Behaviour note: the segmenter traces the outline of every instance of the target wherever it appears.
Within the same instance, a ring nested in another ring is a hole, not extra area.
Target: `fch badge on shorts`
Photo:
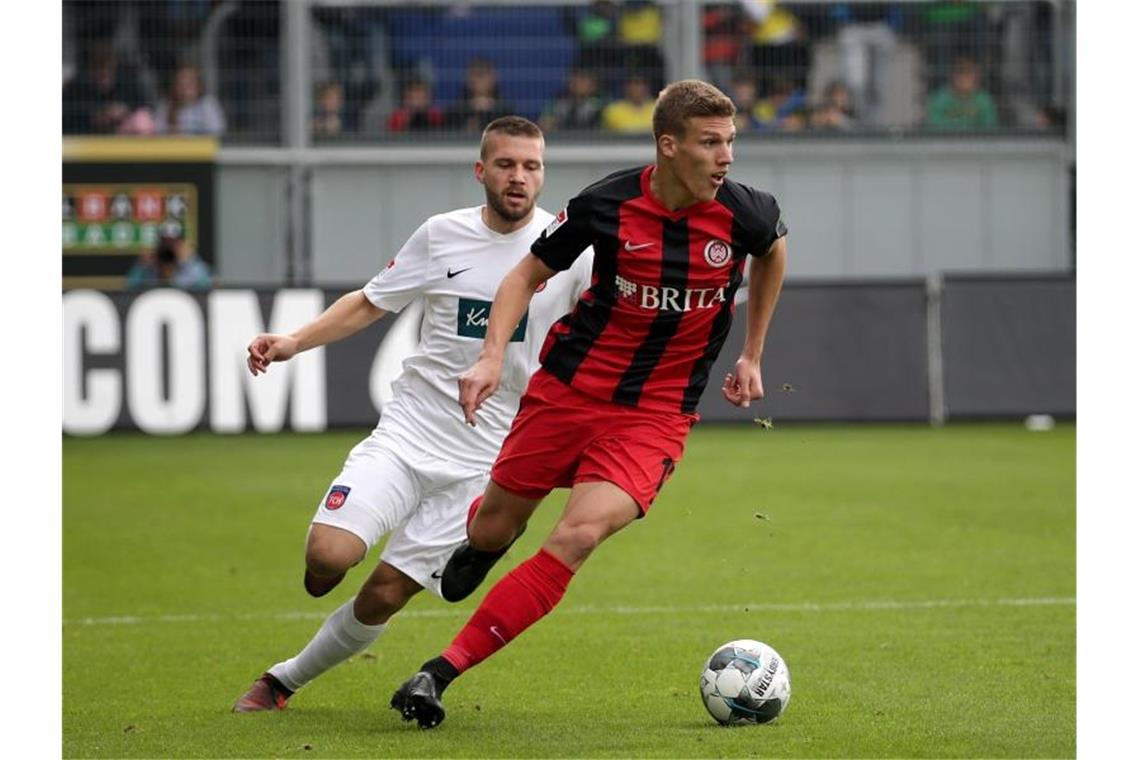
[[[324,507],[330,510],[335,510],[343,506],[351,489],[347,486],[335,485],[331,487],[326,499]]]

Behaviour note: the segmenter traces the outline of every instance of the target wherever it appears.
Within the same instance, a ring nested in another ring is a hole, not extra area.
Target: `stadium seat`
[[[479,57],[492,61],[498,70],[500,87],[504,97],[513,102],[520,113],[535,119],[544,106],[562,90],[577,48],[576,39],[565,31],[560,10],[552,8],[522,8],[481,8],[459,13],[444,13],[424,10],[395,12],[389,17],[394,64],[397,70],[415,70],[433,77],[436,100],[445,107],[458,98],[463,86],[468,60]]]

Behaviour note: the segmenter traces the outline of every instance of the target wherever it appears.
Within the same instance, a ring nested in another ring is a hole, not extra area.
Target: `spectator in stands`
[[[137,289],[160,286],[164,284],[160,275],[156,250],[148,249],[141,252],[126,274],[126,286],[130,289]]]
[[[805,105],[801,105],[788,113],[780,122],[780,130],[784,132],[804,132],[808,127],[810,122],[811,110]]]
[[[424,80],[413,77],[404,83],[401,96],[401,104],[390,115],[387,126],[390,132],[426,131],[443,127],[445,120],[444,112],[432,102],[431,88]]]
[[[489,122],[502,116],[510,115],[515,111],[514,106],[501,95],[497,72],[493,63],[485,58],[472,58],[467,65],[466,80],[459,100],[447,113],[445,121],[448,127],[469,132],[481,132]]]
[[[821,131],[850,131],[859,127],[855,115],[853,103],[850,91],[843,82],[837,80],[830,83],[825,89],[823,101],[810,113],[810,129]]]
[[[659,47],[662,38],[663,24],[661,8],[656,3],[643,0],[627,0],[621,4],[618,20],[618,38],[622,48],[621,65],[627,70],[636,70],[646,77],[652,92],[658,92],[664,85],[664,60]]]
[[[781,131],[788,127],[794,128],[795,122],[785,125],[785,119],[795,113],[801,112],[807,107],[807,99],[804,90],[796,85],[791,79],[783,77],[774,77],[768,87],[768,94],[755,109],[755,113],[763,129]]]
[[[1046,130],[1063,130],[1067,124],[1067,110],[1060,106],[1050,104],[1043,106],[1037,110],[1035,118],[1034,125],[1037,129]]]
[[[961,56],[981,61],[987,45],[995,38],[986,17],[990,10],[985,4],[955,0],[925,3],[919,5],[922,33],[920,37],[926,61],[929,82],[945,81],[951,77],[954,64]]]
[[[366,3],[314,3],[310,12],[314,21],[314,34],[327,44],[332,75],[341,85],[342,97],[341,116],[343,132],[361,132],[365,107],[382,92],[379,72],[387,64],[388,54],[387,30],[384,20],[386,9],[375,7]]]
[[[138,24],[137,37],[142,61],[149,70],[155,72],[164,83],[170,74],[176,70],[185,51],[192,49],[200,43],[203,31],[211,14],[216,12],[223,15],[226,11],[222,3],[197,0],[166,0],[162,2],[133,2],[129,11],[125,2],[90,2],[78,4],[111,6],[118,15],[118,25],[129,27],[134,23]]]
[[[579,50],[574,63],[575,69],[585,69],[594,73],[603,90],[608,90],[613,83],[611,79],[611,70],[620,63],[620,43],[617,37],[617,25],[618,13],[615,3],[604,0],[597,0],[586,7],[566,10],[567,26],[571,28],[578,41]]]
[[[602,111],[606,103],[598,91],[598,82],[595,73],[585,68],[571,69],[566,88],[560,96],[547,106],[539,122],[544,131],[574,129],[594,129],[600,126]]]
[[[714,84],[723,91],[727,92],[735,87],[735,69],[742,61],[743,52],[746,48],[747,40],[747,26],[746,19],[739,3],[711,3],[702,10],[701,22],[703,33],[702,55],[705,69]]]
[[[631,46],[656,46],[661,42],[662,28],[662,12],[657,3],[644,0],[628,0],[621,5],[618,23],[619,37],[624,44]]]
[[[593,2],[588,7],[572,12],[572,22],[581,48],[573,65],[594,71],[602,91],[612,92],[623,84],[622,72],[636,70],[649,78],[651,88],[659,89],[664,83],[664,60],[659,48],[662,34],[662,21],[661,10],[655,3],[630,0],[620,4],[604,1]]]
[[[991,12],[987,18],[997,43],[987,49],[993,53],[992,66],[986,68],[995,75],[991,79],[999,105],[999,119],[1003,125],[1027,128],[1042,128],[1042,104],[1051,99],[1053,73],[1051,62],[1053,57],[1052,44],[1056,9],[1043,4],[1008,3]]]
[[[212,276],[209,266],[197,256],[194,250],[185,239],[181,231],[165,230],[155,248],[142,253],[127,273],[127,287],[133,289],[149,287],[173,287],[191,290],[208,289],[212,283]]]
[[[966,130],[994,128],[998,126],[997,108],[992,96],[981,87],[979,70],[976,62],[971,57],[960,57],[955,62],[949,83],[933,94],[927,103],[927,124],[933,128]]]
[[[839,25],[837,37],[847,85],[851,93],[854,106],[868,123],[877,126],[886,126],[888,119],[886,104],[888,97],[888,72],[898,44],[898,32],[902,25],[901,12],[893,3],[838,3],[831,9]]]
[[[95,44],[88,52],[86,66],[63,89],[62,98],[63,134],[152,134],[155,128],[153,114],[146,101],[136,72],[120,65],[110,44]]]
[[[316,93],[311,131],[314,138],[324,138],[341,136],[344,131],[345,124],[344,103],[345,99],[343,87],[337,82],[329,81],[320,85]]]
[[[624,88],[624,97],[606,106],[602,114],[602,125],[607,131],[629,134],[651,133],[653,112],[656,104],[651,94],[647,76],[635,73],[627,77]]]
[[[758,88],[756,80],[750,71],[744,70],[739,70],[732,77],[729,93],[737,109],[734,121],[738,134],[765,128],[757,114],[760,105]]]
[[[200,70],[197,66],[185,64],[177,68],[170,84],[168,97],[159,103],[156,114],[157,132],[166,134],[207,135],[220,136],[225,130],[225,118],[218,100],[211,94],[205,92]]]
[[[763,71],[767,77],[791,80],[799,89],[806,87],[810,58],[810,53],[803,24],[788,8],[771,0],[741,0],[741,5],[748,17],[751,40],[747,63],[754,70]]]
[[[609,0],[596,0],[587,7],[578,11],[568,10],[574,17],[573,23],[579,43],[584,46],[589,46],[614,37],[617,23],[617,9],[615,3]]]

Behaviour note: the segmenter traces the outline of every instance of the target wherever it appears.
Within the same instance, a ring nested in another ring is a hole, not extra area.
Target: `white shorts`
[[[382,435],[379,429],[351,450],[339,475],[333,480],[312,521],[346,530],[358,536],[370,550],[387,534],[391,534],[380,557],[438,596],[441,572],[451,554],[466,538],[466,519],[471,502],[484,492],[490,473],[474,471],[419,452]]]

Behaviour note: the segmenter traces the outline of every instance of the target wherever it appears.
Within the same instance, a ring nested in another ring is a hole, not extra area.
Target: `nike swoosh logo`
[[[489,629],[490,633],[500,640],[503,644],[507,644],[505,637],[501,634],[497,626],[492,625]]]
[[[653,242],[633,245],[631,241],[626,241],[625,246],[624,245],[625,250],[630,252],[646,248],[652,246]]]
[[[437,571],[432,572],[430,577],[433,579],[441,579],[442,577],[442,571],[437,570]]]
[[[453,272],[449,267],[446,275],[448,279],[454,278],[454,277],[467,271],[473,267],[469,267],[467,268],[461,269]]]

